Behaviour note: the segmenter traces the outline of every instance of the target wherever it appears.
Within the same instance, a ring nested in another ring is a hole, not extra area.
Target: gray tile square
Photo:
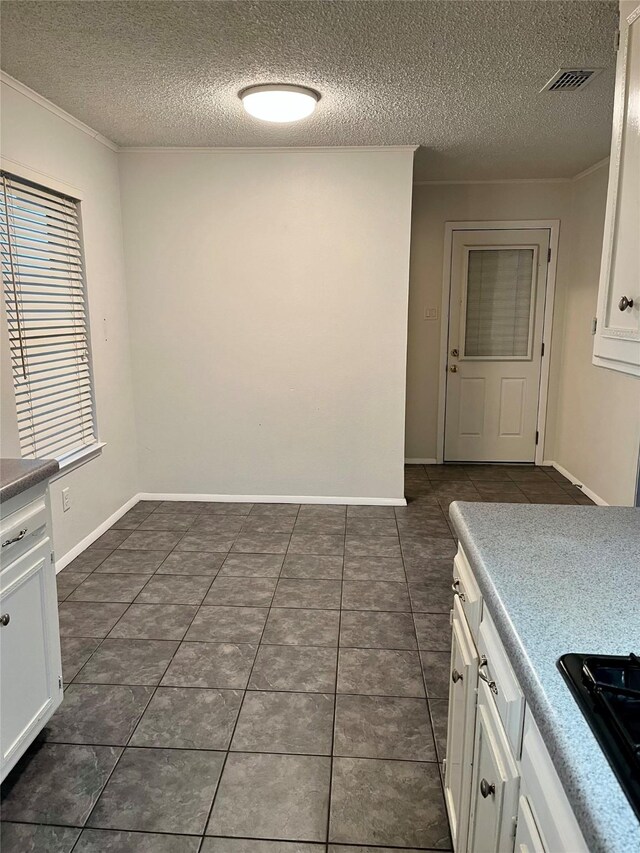
[[[218,576],[211,587],[204,601],[206,605],[268,606],[272,601],[277,582],[276,578],[264,577],[226,577]]]
[[[170,531],[147,531],[137,530],[130,533],[130,535],[120,544],[119,548],[123,550],[138,550],[161,551],[169,552],[178,544],[183,534]]]
[[[215,577],[223,564],[224,555],[207,552],[174,551],[166,557],[157,570],[157,574],[196,575]]]
[[[176,549],[178,551],[188,551],[222,553],[227,553],[233,545],[235,534],[220,533],[192,532],[186,533],[179,543]]]
[[[195,519],[191,527],[192,533],[218,534],[230,537],[234,537],[238,535],[242,529],[247,517],[245,516],[204,513]]]
[[[61,637],[95,637],[102,638],[106,636],[127,608],[127,604],[95,602],[75,602],[65,601],[59,605],[59,628]]]
[[[403,650],[361,649],[341,648],[339,654],[337,689],[339,693],[409,697],[421,698],[425,695],[419,656],[416,651]]]
[[[248,644],[183,642],[174,657],[162,681],[163,686],[241,689],[246,687],[256,654],[256,646]]]
[[[449,614],[415,613],[414,619],[419,648],[426,651],[450,651],[451,645],[451,628]]]
[[[235,541],[231,550],[235,552],[266,554],[285,554],[288,548],[290,536],[286,533],[255,533],[249,534],[241,533]]]
[[[279,841],[268,841],[245,839],[238,839],[214,837],[205,838],[200,853],[325,853],[325,844]],[[351,851],[351,853],[359,853],[359,851]]]
[[[407,760],[414,761],[436,761],[436,755],[427,705],[425,699],[370,696],[338,695],[336,705],[334,754],[340,756]]]
[[[362,537],[374,537],[383,536],[398,537],[398,530],[395,517],[385,519],[383,518],[358,518],[348,517],[347,526],[347,534],[351,536]]]
[[[450,583],[445,584],[441,583],[409,583],[409,593],[413,611],[418,612],[435,613],[448,614],[453,605],[453,594]]]
[[[207,829],[208,835],[315,841],[324,841],[326,836],[331,760],[327,757],[230,753],[220,784],[220,788]]]
[[[37,823],[53,823],[80,827],[84,825],[123,749],[109,746],[50,744],[45,743],[27,753],[18,764],[12,774],[12,784],[3,799],[2,808],[2,821],[23,821]]]
[[[451,589],[453,561],[449,559],[430,559],[418,558],[414,559],[404,558],[406,578],[410,583],[414,583],[432,585]]]
[[[420,653],[427,692],[429,699],[435,698],[448,699],[449,693],[450,671],[450,663],[451,655],[449,651],[443,652],[439,652],[426,651]]]
[[[128,511],[114,524],[113,524],[111,529],[134,529],[147,518],[148,518],[152,511],[150,508],[140,509],[138,507],[134,507]]]
[[[344,536],[332,534],[314,534],[294,533],[291,538],[288,554],[305,554],[335,556],[342,556],[344,553]]]
[[[71,684],[65,691],[64,700],[47,725],[44,732],[47,741],[65,743],[125,746],[154,691],[150,687],[92,684]]]
[[[61,637],[61,653],[62,659],[63,681],[65,686],[73,679],[99,645],[101,641],[96,638],[88,638],[64,637]]]
[[[180,513],[185,513],[193,516],[198,514],[204,510],[209,505],[205,502],[199,501],[193,501],[167,500],[160,503],[156,510],[160,512],[166,512],[175,514]]]
[[[313,518],[317,519],[330,518],[334,518],[338,517],[345,520],[347,507],[341,504],[336,505],[328,504],[301,504],[297,519],[309,519]]]
[[[136,603],[197,605],[202,602],[211,584],[211,578],[205,576],[161,575],[156,574],[137,597]]]
[[[403,555],[410,559],[430,560],[432,559],[449,560],[452,565],[457,550],[456,544],[452,538],[407,535],[401,534],[401,542]]]
[[[254,505],[249,514],[253,517],[257,516],[266,517],[276,517],[276,516],[296,519],[300,508],[300,504],[278,503],[260,503]]]
[[[398,557],[346,557],[344,567],[344,580],[371,580],[401,582],[405,582],[405,574],[402,559]]]
[[[157,511],[146,518],[136,529],[140,531],[177,532],[184,532],[188,530],[195,520],[195,516],[188,513],[177,513]]]
[[[322,609],[340,609],[342,583],[338,580],[317,580],[281,578],[278,583],[273,603],[275,607],[309,608]]]
[[[437,511],[437,515],[420,517],[418,516],[411,516],[398,519],[398,527],[401,538],[404,537],[420,536],[432,538],[443,538],[447,539],[451,538],[451,531],[444,515],[438,506]]]
[[[223,765],[224,753],[204,751],[129,748],[125,752],[105,788],[89,820],[89,826],[148,831],[198,834],[203,833]]]
[[[131,532],[130,530],[120,530],[111,528],[113,529],[108,530],[92,543],[91,548],[102,549],[110,549],[112,550],[118,548],[122,542],[128,538]]]
[[[84,829],[77,845],[74,849],[74,853],[197,853],[200,838],[193,836],[134,832],[123,830]]]
[[[266,690],[312,692],[333,692],[335,688],[336,664],[337,660],[336,649],[301,646],[272,646],[266,645],[259,648],[258,653],[249,683],[249,689]]]
[[[397,535],[393,536],[362,536],[347,534],[346,538],[345,553],[345,557],[395,557],[397,558],[401,556],[400,547]]]
[[[193,605],[151,604],[141,604],[133,603],[110,632],[109,638],[145,639],[162,640],[182,640],[197,611],[197,606]]]
[[[255,504],[240,502],[212,502],[206,504],[203,509],[203,513],[209,513],[223,515],[236,515],[243,516],[248,515],[252,510]]]
[[[69,597],[68,601],[104,602],[125,603],[132,602],[149,579],[148,575],[123,574],[121,575],[92,573]]]
[[[264,633],[261,640],[262,644],[322,646],[333,647],[338,646],[338,635],[340,619],[340,614],[338,610],[295,609],[291,608],[277,608],[273,607],[270,611]]]
[[[324,534],[345,536],[345,517],[343,516],[334,514],[323,517],[311,517],[305,516],[299,517],[295,524],[294,532],[297,534]]]
[[[282,555],[266,554],[232,554],[227,555],[219,576],[248,577],[272,577],[276,578],[280,575],[283,559]]]
[[[365,505],[351,505],[347,507],[347,520],[362,519],[395,519],[395,507],[391,506]]]
[[[228,748],[243,698],[243,692],[235,690],[160,687],[156,691],[131,740],[131,746],[159,747],[193,749],[224,750]]]
[[[411,613],[364,611],[346,611],[342,611],[340,630],[340,643],[341,647],[366,648],[417,649],[415,632]]]
[[[245,520],[242,529],[242,535],[252,537],[256,534],[285,534],[289,535],[293,532],[295,521],[295,517],[286,517],[279,515],[250,515]]]
[[[343,593],[342,606],[346,609],[376,610],[383,611],[402,611],[407,612],[411,611],[408,592],[406,583],[378,581],[351,581],[345,580],[343,584]]]
[[[333,695],[316,693],[249,691],[245,697],[232,741],[231,749],[236,751],[299,754],[331,755],[334,701]]]
[[[341,843],[423,847],[449,850],[450,841],[438,766],[434,763],[352,758],[336,758],[333,765],[330,829],[329,841]]]
[[[67,565],[61,572],[63,573],[90,572],[94,570],[112,554],[114,549],[108,548],[99,548],[94,545],[90,546]]]
[[[343,573],[343,556],[325,556],[305,554],[301,555],[288,553],[282,567],[281,577],[294,578],[319,579],[341,580]]]
[[[269,608],[218,606],[205,606],[200,608],[185,637],[185,641],[218,642],[245,643],[259,642],[264,628]]]
[[[67,827],[29,824],[13,823],[4,820],[0,826],[0,849],[5,853],[70,853],[80,833],[80,829]]]
[[[96,651],[75,678],[75,683],[110,684],[154,685],[158,684],[174,653],[178,646],[177,642],[150,640],[106,639]]]
[[[96,573],[116,573],[153,574],[163,561],[167,555],[166,551],[140,551],[116,550],[95,569]]]

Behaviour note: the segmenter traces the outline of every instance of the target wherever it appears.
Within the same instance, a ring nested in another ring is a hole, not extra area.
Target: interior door
[[[502,229],[498,230],[461,230],[453,232],[447,369],[444,461],[493,462],[535,462],[536,432],[540,385],[544,315],[550,234],[549,229]]]

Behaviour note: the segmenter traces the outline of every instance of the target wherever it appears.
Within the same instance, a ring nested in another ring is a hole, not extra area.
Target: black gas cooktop
[[[575,654],[566,654],[559,659],[558,666],[608,760],[639,819],[640,815],[640,657],[633,653],[628,656],[606,656]]]

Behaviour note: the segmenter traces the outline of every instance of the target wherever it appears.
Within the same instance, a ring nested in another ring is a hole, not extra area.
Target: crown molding
[[[92,128],[82,122],[67,112],[36,92],[3,71],[0,71],[0,81],[11,88],[15,90],[73,126],[104,146],[115,152],[120,150],[119,146]]]
[[[592,173],[609,164],[609,157],[607,156],[588,167],[582,171],[570,177],[548,178],[524,178],[502,179],[474,180],[436,180],[414,181],[414,186],[435,186],[458,185],[484,185],[499,184],[560,183],[572,183]]]
[[[608,156],[593,164],[574,176],[571,181],[577,181],[587,176],[603,167],[608,166],[610,158]]]
[[[415,152],[419,145],[373,145],[371,146],[250,146],[204,147],[152,146],[148,147],[122,146],[118,149],[121,153],[156,153],[160,154],[183,153],[231,153],[236,152],[289,153],[363,153],[396,151]]]

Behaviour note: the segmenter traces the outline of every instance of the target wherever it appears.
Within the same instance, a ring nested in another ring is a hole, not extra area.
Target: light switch
[[[438,320],[438,311],[437,307],[427,307],[424,311],[424,320]]]

